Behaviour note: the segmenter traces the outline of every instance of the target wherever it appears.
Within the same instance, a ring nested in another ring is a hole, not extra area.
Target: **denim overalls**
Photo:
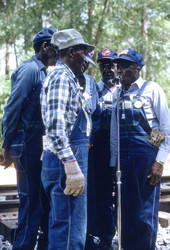
[[[54,153],[48,151],[44,151],[43,156],[42,179],[43,184],[48,197],[50,201],[51,208],[49,222],[49,245],[48,250],[83,250],[84,248],[86,234],[87,214],[87,167],[88,153],[89,137],[89,133],[87,133],[87,111],[86,113],[81,109],[76,120],[75,124],[70,137],[70,144],[74,154],[83,173],[86,181],[85,185],[85,189],[83,194],[75,197],[71,195],[65,195],[63,191],[65,187],[66,176],[64,170],[64,166]]]
[[[42,143],[43,125],[41,119],[40,102],[39,98],[40,94],[42,80],[46,77],[43,71],[39,71],[39,81],[35,84],[35,88],[33,88],[31,94],[28,96],[26,101],[23,105],[20,120],[18,124],[18,128],[9,150],[11,157],[14,158],[17,176],[17,184],[18,192],[20,203],[19,202],[18,225],[13,246],[13,250],[33,250],[35,246],[39,227],[40,225],[44,233],[40,235],[37,249],[41,250],[45,249],[45,243],[47,239],[48,209],[45,209],[45,215],[43,212],[43,203],[47,204],[44,192],[43,191],[41,183],[41,169],[42,163],[40,159],[42,152]]]
[[[154,162],[157,154],[158,148],[148,142],[147,138],[149,137],[151,130],[146,117],[140,97],[148,82],[145,82],[137,94],[131,98],[122,95],[120,99],[120,167],[122,176],[121,179],[122,183],[121,187],[122,191],[122,200],[121,198],[122,206],[122,246],[124,250],[155,250],[155,244],[157,231],[158,215],[159,201],[160,183],[154,186],[150,185],[150,181],[147,177]]]
[[[89,177],[88,186],[89,193],[88,196],[88,225],[87,229],[88,233],[87,244],[87,250],[91,240],[90,235],[98,236],[103,244],[109,248],[111,245],[115,232],[115,227],[112,192],[113,192],[112,174],[110,166],[110,126],[112,107],[112,93],[104,87],[104,92],[100,89],[99,96],[99,100],[100,110],[96,110],[94,114],[97,116],[96,112],[100,113],[99,117],[100,117],[98,124],[99,124],[98,130],[92,134],[93,138],[92,142],[93,146],[89,149],[89,172],[88,179]]]

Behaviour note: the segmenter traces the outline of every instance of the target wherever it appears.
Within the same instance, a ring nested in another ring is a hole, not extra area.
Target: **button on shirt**
[[[149,83],[145,88],[141,96],[141,99],[146,116],[146,117],[151,128],[152,129],[156,128],[163,132],[165,139],[161,144],[158,151],[157,155],[156,160],[159,161],[165,162],[169,152],[170,152],[170,117],[167,103],[165,94],[161,87],[156,83],[154,82],[149,82]],[[110,165],[112,166],[116,166],[117,150],[117,132],[116,115],[115,111],[117,104],[117,92],[114,93],[113,102],[113,106],[111,124],[111,161]],[[124,89],[124,96],[129,96],[132,101],[134,95],[135,97],[137,93],[145,81],[144,81],[140,76],[135,83],[134,82],[126,92]]]
[[[51,151],[57,155],[60,160],[64,162],[76,159],[72,151],[70,146],[69,139],[81,105],[81,100],[80,87],[77,79],[71,70],[68,66],[58,61],[53,71],[51,71],[44,82],[41,95],[42,116],[46,131],[46,139],[48,142],[45,149]]]

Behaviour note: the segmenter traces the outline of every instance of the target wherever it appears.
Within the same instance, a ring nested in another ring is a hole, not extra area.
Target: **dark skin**
[[[70,68],[77,78],[79,78],[79,76],[83,74],[84,70],[84,55],[86,54],[86,50],[85,46],[83,49],[83,47],[79,50],[75,50],[71,47],[70,47],[67,53],[64,57],[60,58],[60,62],[61,61],[67,65]]]
[[[56,64],[58,57],[58,56],[54,48],[45,41],[45,42],[42,43],[40,50],[38,53],[36,53],[37,58],[41,60],[43,64],[47,67],[50,66],[54,66]],[[16,163],[14,159],[11,158],[9,153],[7,149],[3,148],[2,150],[2,154],[0,156],[0,165],[4,166],[4,170],[5,169],[11,166],[12,163]]]
[[[114,80],[115,78],[115,71],[116,67],[114,63],[113,63],[111,59],[102,59],[97,63],[99,64],[99,68],[102,75],[102,81],[110,88],[114,86],[114,83],[112,83],[108,80]]]
[[[0,165],[4,166],[4,170],[5,169],[11,166],[12,163],[14,163],[14,160],[11,158],[9,153],[8,150],[3,148],[2,151],[2,155],[1,153],[0,158],[1,160]]]
[[[134,82],[139,78],[141,69],[137,64],[124,60],[123,60],[118,63],[117,64],[117,73],[120,78],[120,82],[122,86],[125,90],[128,90],[132,84]],[[150,172],[150,173],[147,177],[149,180],[150,178],[150,183],[151,185],[155,185],[160,181],[163,171],[163,165],[155,161],[152,166]]]
[[[77,77],[79,81],[79,83],[83,90],[84,92],[85,84],[85,80],[86,82],[85,77],[83,73],[87,70],[89,66],[89,62],[88,62],[85,60],[83,64],[83,70],[79,76]]]
[[[36,54],[37,58],[41,60],[46,67],[50,66],[54,66],[56,63],[58,59],[58,56],[55,49],[50,45],[46,42],[43,42],[41,46],[41,47],[40,51]]]

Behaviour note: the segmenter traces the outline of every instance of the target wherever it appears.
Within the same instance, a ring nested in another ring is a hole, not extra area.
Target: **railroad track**
[[[8,240],[11,244],[13,241],[14,235],[17,223],[18,212],[18,208],[19,202],[17,189],[16,185],[12,184],[13,185],[0,185],[0,235],[3,235],[7,241]],[[170,176],[163,176],[162,178],[161,185],[160,202],[160,206],[161,216],[167,218],[165,219],[161,219],[162,222],[163,220],[164,225],[169,225],[170,221],[170,209]]]
[[[3,235],[5,239],[6,240],[7,240],[12,244],[13,242],[16,226],[17,225],[18,209],[19,202],[17,189],[16,185],[12,185],[0,185],[0,235]]]
[[[160,209],[158,210],[163,211],[170,213],[170,176],[163,176],[161,182],[161,186],[160,201]]]

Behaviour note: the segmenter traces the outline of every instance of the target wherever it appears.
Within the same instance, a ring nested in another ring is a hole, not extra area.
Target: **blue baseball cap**
[[[44,29],[43,29],[36,34],[33,40],[33,42],[34,44],[46,41],[51,40],[53,34],[58,31],[56,28],[46,28]]]
[[[114,62],[117,63],[125,61],[127,61],[135,63],[142,68],[145,64],[143,61],[143,57],[142,56],[139,52],[132,48],[125,48],[127,49],[123,49],[120,53],[118,57],[118,58],[115,59]]]
[[[113,60],[113,59],[117,58],[117,52],[116,51],[111,49],[106,48],[101,50],[98,52],[98,55],[97,62],[103,59],[109,59]]]

